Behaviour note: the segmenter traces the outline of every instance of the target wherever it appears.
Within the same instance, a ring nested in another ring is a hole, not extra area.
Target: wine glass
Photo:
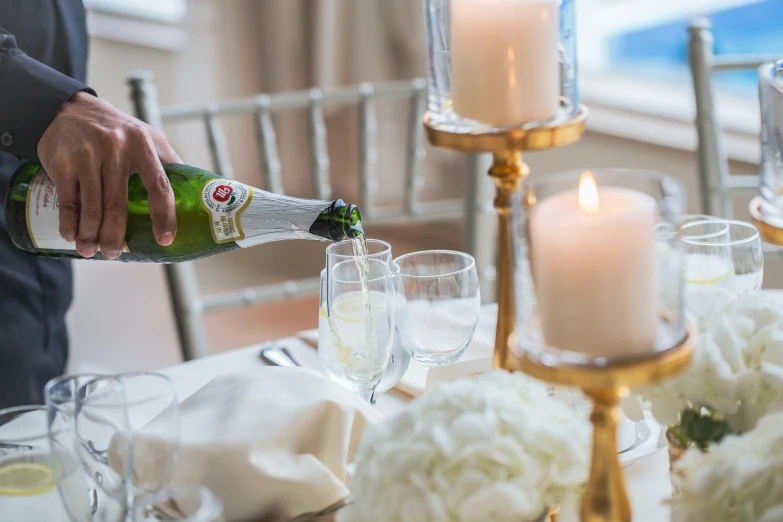
[[[680,226],[680,233],[686,252],[685,275],[686,285],[690,292],[715,291],[726,291],[736,294],[748,294],[760,290],[763,278],[763,251],[759,233],[755,226],[746,222],[716,218],[693,221]]]
[[[87,503],[91,517],[75,517],[78,521],[90,519],[103,522],[117,522],[125,520],[127,511],[126,507],[127,495],[125,480],[106,462],[99,471],[90,459],[86,460],[81,457],[89,452],[92,446],[87,445],[95,435],[91,433],[83,433],[81,437],[76,432],[76,415],[81,402],[90,394],[101,389],[96,380],[105,376],[96,374],[78,374],[62,376],[51,380],[46,384],[44,392],[48,415],[51,452],[56,459],[77,463],[81,467],[84,483],[83,490],[79,496],[74,488],[58,481],[65,502],[71,511],[83,511],[82,502]],[[117,445],[114,450],[124,461],[129,458],[130,444]],[[75,501],[78,507],[70,509],[71,501]],[[64,419],[64,423],[57,420]]]
[[[140,372],[98,377],[86,384],[80,392],[75,420],[76,432],[80,441],[79,450],[90,475],[111,496],[120,488],[127,493],[126,508],[131,509],[136,496],[160,490],[172,477],[179,453],[179,414],[177,398],[170,380],[165,376],[153,373]]]
[[[474,259],[468,254],[452,251],[433,250],[411,253],[395,259],[397,318],[397,332],[403,347],[411,353],[412,357],[424,367],[451,364],[460,358],[470,343],[478,321],[481,303],[479,285]]]
[[[327,308],[327,282],[326,278],[327,270],[323,269],[320,276],[320,297],[318,331],[318,350],[324,372],[329,377],[345,387],[352,389],[352,385],[345,375],[345,371],[341,365],[336,348],[333,342],[329,324]],[[398,384],[409,367],[410,355],[401,345],[398,341],[398,336],[395,337],[387,367],[375,390],[376,394],[388,391]],[[375,393],[371,399],[371,404],[375,403]]]
[[[73,444],[68,417],[56,411],[50,417],[45,406],[22,406],[0,410],[0,518],[10,521],[27,520],[54,522],[82,522],[90,520],[91,513],[84,473],[72,451],[66,451]],[[54,450],[50,451],[50,436]]]
[[[394,299],[393,276],[387,259],[375,257],[362,258],[353,254],[353,246],[350,240],[330,245],[327,249],[327,316],[336,358],[346,378],[360,397],[369,402],[388,364],[394,339]]]
[[[132,522],[159,522],[175,520],[181,522],[223,522],[223,504],[209,489],[203,486],[181,485],[167,487],[161,491],[147,494],[137,499],[133,511]]]

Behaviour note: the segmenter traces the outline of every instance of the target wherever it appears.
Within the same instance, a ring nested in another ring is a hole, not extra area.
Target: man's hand
[[[64,104],[39,141],[38,152],[42,165],[56,185],[59,203],[60,233],[65,240],[76,243],[77,251],[84,257],[92,257],[99,248],[105,257],[112,259],[119,257],[124,247],[128,208],[128,180],[132,172],[138,173],[148,193],[153,232],[159,244],[166,246],[173,242],[177,230],[174,196],[160,161],[181,163],[180,159],[160,131],[119,111],[109,104],[87,93],[81,92],[76,94]]]

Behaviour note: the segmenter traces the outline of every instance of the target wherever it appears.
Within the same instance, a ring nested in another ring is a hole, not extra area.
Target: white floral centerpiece
[[[523,375],[495,371],[476,378],[444,383],[410,404],[399,414],[366,429],[358,451],[349,505],[338,513],[338,522],[507,522],[533,521],[541,518],[549,506],[556,506],[581,488],[588,474],[590,425],[567,405],[549,397],[544,385]]]
[[[703,449],[730,433],[743,433],[753,428],[761,417],[769,412],[783,409],[783,305],[766,294],[760,293],[744,296],[736,296],[726,293],[711,292],[702,294],[689,304],[690,319],[700,332],[690,368],[677,377],[637,392],[638,396],[650,401],[653,415],[661,422],[669,427],[669,435],[675,437],[681,446],[696,445]],[[641,410],[626,407],[626,413]]]
[[[677,469],[686,477],[681,486],[680,496],[671,501],[671,522],[707,521],[712,522],[783,522],[783,413],[775,413],[761,419],[756,428],[741,436],[729,435],[720,443],[710,447],[710,451],[705,453],[694,448],[687,451],[677,464]]]

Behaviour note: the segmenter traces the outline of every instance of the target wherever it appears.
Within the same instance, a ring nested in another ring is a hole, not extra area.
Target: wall
[[[185,47],[176,53],[92,37],[89,65],[89,82],[102,97],[123,111],[132,112],[125,79],[131,71],[142,68],[152,71],[162,104],[202,101],[224,97],[246,95],[259,90],[253,69],[239,67],[240,62],[253,63],[256,59],[252,22],[245,15],[255,4],[255,0],[234,0],[223,2],[191,0],[183,29],[188,36]],[[174,364],[180,360],[162,266],[101,263],[83,261],[74,263],[75,279],[75,299],[69,318],[71,341],[71,369],[148,370]],[[174,129],[174,144],[180,154],[193,164],[204,164],[202,137],[193,129]],[[242,147],[242,140],[229,133],[232,142]],[[245,168],[240,157],[238,170]]]
[[[268,55],[261,52],[259,29],[260,3],[255,0],[190,0],[183,28],[188,37],[185,47],[174,53],[93,38],[90,61],[90,82],[102,96],[122,110],[130,111],[125,76],[139,67],[153,71],[161,104],[197,102],[260,93],[270,82],[263,73]],[[176,363],[179,357],[162,267],[88,262],[76,262],[75,302],[70,315],[73,369],[100,367],[111,370],[153,369]],[[683,181],[690,196],[696,193],[696,161],[694,153],[670,149],[589,132],[580,143],[564,148],[525,156],[534,175],[587,167],[629,167],[650,169],[668,173]],[[281,277],[274,271],[284,264],[289,276],[313,275],[323,264],[323,246],[306,242],[296,242],[231,253],[197,265],[203,276],[202,290],[208,293],[247,284],[257,284]],[[232,321],[235,329],[256,327],[219,346],[215,327],[210,332],[217,349],[230,348],[272,336],[293,332],[296,328],[314,326],[315,311],[281,305],[254,314],[222,314],[214,321]],[[226,130],[237,177],[257,184],[259,167],[250,120],[226,121]],[[395,233],[378,231],[378,236],[405,242],[399,249],[423,248],[434,245],[460,249],[459,227],[412,230]],[[187,163],[208,165],[203,131],[194,124],[168,128],[169,138]],[[441,167],[435,178],[430,170],[428,192],[435,195],[460,191],[465,181],[460,159],[430,152]],[[337,153],[336,186],[343,191],[351,191],[353,163]],[[283,157],[287,188],[296,193],[307,192],[307,176],[295,176],[300,169]],[[346,115],[330,119],[330,142],[350,140],[352,130],[345,127]],[[400,174],[392,162],[381,161],[385,179]],[[735,172],[754,172],[754,165],[732,164]],[[290,323],[281,334],[279,321],[301,319],[301,323]],[[738,202],[737,217],[745,218],[746,203]],[[768,270],[767,283],[783,287],[777,279]],[[696,197],[689,198],[689,209],[698,212]],[[391,125],[382,119],[381,128]]]

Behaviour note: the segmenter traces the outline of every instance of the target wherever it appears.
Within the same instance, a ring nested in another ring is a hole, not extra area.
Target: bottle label
[[[216,243],[226,243],[232,241],[239,241],[245,239],[240,220],[240,216],[248,206],[253,198],[253,188],[235,181],[224,179],[213,179],[204,184],[201,193],[203,207],[211,215],[211,227],[213,238]]]
[[[27,210],[26,217],[28,232],[35,248],[45,250],[55,250],[76,251],[76,244],[62,238],[59,231],[59,201],[54,182],[50,180],[46,173],[41,169],[34,176],[29,185],[26,203]],[[127,244],[125,244],[123,252],[129,252]]]
[[[27,223],[28,231],[34,246],[38,249],[76,251],[76,245],[63,239],[60,235],[59,228],[59,201],[54,184],[43,170],[39,170],[30,182],[27,197]]]

